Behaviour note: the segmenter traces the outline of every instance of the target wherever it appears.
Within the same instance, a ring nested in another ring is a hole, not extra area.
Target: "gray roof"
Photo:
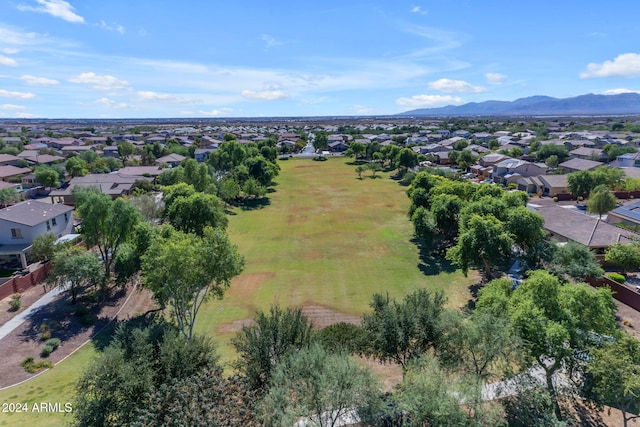
[[[568,240],[580,243],[591,248],[606,248],[613,244],[620,242],[627,243],[635,239],[640,239],[640,234],[610,224],[596,217],[583,214],[575,210],[553,205],[537,208],[538,213],[542,215],[545,221],[544,228],[549,231]]]
[[[582,171],[595,169],[595,168],[604,164],[601,162],[584,159],[577,158],[573,158],[558,165],[559,167]]]
[[[52,204],[33,200],[22,202],[7,208],[0,210],[0,218],[12,222],[29,226],[34,226],[48,220],[67,212],[71,212],[74,208],[61,204]]]
[[[618,216],[628,218],[636,222],[640,222],[640,202],[635,202],[635,203],[619,207],[609,212],[610,216],[612,214]]]

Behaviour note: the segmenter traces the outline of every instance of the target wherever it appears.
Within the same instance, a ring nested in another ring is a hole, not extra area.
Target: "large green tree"
[[[372,374],[347,355],[331,353],[316,343],[309,347],[288,355],[275,367],[268,392],[262,401],[262,418],[266,426],[285,426],[294,425],[302,416],[312,425],[320,427],[330,427],[337,426],[340,419],[348,416],[362,407],[367,407],[379,394],[375,379]]]
[[[89,166],[86,161],[79,157],[71,157],[66,162],[65,166],[67,173],[73,177],[84,176],[89,172]]]
[[[71,303],[75,304],[78,296],[85,286],[94,286],[101,283],[101,276],[102,266],[98,258],[95,253],[89,251],[85,251],[77,247],[70,247],[58,251],[54,254],[52,262],[52,268],[46,281],[54,286],[62,286],[67,288],[71,294]]]
[[[274,367],[288,354],[306,348],[311,344],[313,337],[312,325],[302,313],[301,309],[281,308],[276,305],[271,307],[268,313],[259,310],[254,317],[254,325],[248,326],[243,326],[242,331],[233,338],[232,343],[240,357],[235,363],[235,367],[249,382],[252,388],[264,392],[271,378]]]
[[[60,185],[60,182],[58,172],[51,168],[47,167],[40,167],[35,170],[34,174],[36,181],[45,187],[56,187]]]
[[[622,268],[625,273],[637,270],[640,266],[640,245],[632,243],[628,244],[622,243],[617,243],[610,246],[605,253],[605,261]]]
[[[198,313],[203,303],[214,296],[221,297],[230,285],[231,279],[243,271],[244,259],[239,255],[235,246],[231,244],[226,233],[218,228],[205,228],[202,236],[181,232],[167,227],[151,242],[142,259],[143,285],[153,292],[154,297],[163,308],[170,306],[180,331],[186,337],[191,338]]]
[[[615,208],[617,200],[614,194],[610,191],[609,191],[605,185],[599,185],[592,190],[587,201],[587,208],[589,212],[598,214],[601,220],[603,214]]]
[[[373,311],[363,315],[362,326],[364,331],[365,353],[383,362],[395,362],[405,370],[411,360],[426,352],[436,345],[442,334],[442,326],[440,320],[447,299],[441,291],[433,293],[426,289],[419,289],[403,297],[402,301],[398,302],[387,295],[374,294],[370,305]]]
[[[457,244],[447,251],[446,258],[460,267],[466,276],[471,265],[482,265],[485,277],[490,278],[492,266],[496,263],[508,259],[512,253],[513,239],[502,222],[492,215],[482,216],[473,213],[465,226],[461,226]]]
[[[126,242],[136,225],[140,220],[140,215],[132,204],[121,198],[114,200],[107,194],[87,190],[75,192],[74,196],[76,201],[76,212],[82,220],[82,231],[86,244],[90,247],[96,246],[104,263],[105,277],[109,277],[113,262],[121,245]]]
[[[212,227],[225,229],[228,223],[228,219],[224,211],[221,201],[217,196],[211,194],[195,193],[185,197],[178,197],[169,204],[165,210],[165,215],[171,225],[177,229],[186,233],[194,233],[202,237],[205,227]]]
[[[597,341],[597,335],[614,335],[616,328],[615,312],[616,306],[610,290],[604,288],[594,289],[584,284],[574,285],[563,285],[558,278],[545,270],[534,271],[515,291],[503,295],[508,300],[507,313],[511,326],[523,342],[524,367],[537,366],[544,371],[547,389],[553,400],[557,418],[562,419],[554,377],[561,368],[571,369],[580,361],[575,356],[581,351],[586,350]],[[484,301],[479,301],[479,307],[493,312],[497,309]],[[495,298],[496,293],[490,292],[496,302],[502,307],[501,298]],[[502,286],[498,291],[507,292]],[[480,294],[480,300],[484,299],[484,294]]]

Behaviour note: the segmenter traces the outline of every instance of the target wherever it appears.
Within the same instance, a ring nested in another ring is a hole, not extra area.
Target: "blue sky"
[[[378,1],[272,1],[60,0],[0,0],[0,118],[127,118],[375,115],[392,114],[413,109],[490,100],[510,100],[535,95],[567,97],[590,93],[606,94],[640,90],[640,3],[636,0],[612,0],[607,2],[482,0]]]

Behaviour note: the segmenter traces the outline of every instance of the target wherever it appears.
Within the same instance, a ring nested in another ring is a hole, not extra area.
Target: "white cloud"
[[[19,79],[24,81],[27,84],[31,86],[50,86],[59,84],[59,81],[43,77],[39,77],[28,75],[22,75]]]
[[[219,108],[221,109],[216,109],[209,111],[199,111],[199,113],[205,116],[214,116],[212,117],[227,115],[233,112],[233,109],[229,108]]]
[[[0,55],[0,65],[3,66],[16,66],[18,62],[13,59],[6,56]]]
[[[618,56],[613,60],[605,61],[603,64],[591,63],[587,65],[587,70],[579,75],[584,79],[590,78],[609,77],[631,77],[640,76],[640,54],[634,53],[626,53]]]
[[[449,105],[459,105],[463,103],[463,101],[460,97],[456,97],[448,95],[415,95],[410,98],[404,97],[398,98],[395,104],[405,107],[417,108],[426,107],[437,107]]]
[[[424,9],[420,6],[413,6],[411,10],[412,13],[414,13],[422,15],[426,15],[428,12],[428,10]]]
[[[99,76],[92,72],[88,72],[86,73],[82,73],[77,76],[70,78],[69,81],[73,83],[87,84],[91,85],[92,88],[100,90],[112,90],[124,88],[128,86],[128,82],[109,75]]]
[[[40,116],[30,113],[24,112],[20,112],[16,114],[17,119],[18,118],[37,118]]]
[[[262,34],[261,37],[262,41],[264,41],[267,49],[268,48],[269,48],[280,45],[281,43],[276,40],[273,36],[266,34]]]
[[[12,99],[31,99],[36,97],[36,95],[32,93],[24,92],[9,91],[1,89],[0,90],[0,97],[4,97]]]
[[[74,12],[73,6],[69,3],[63,0],[36,0],[36,2],[42,6],[17,5],[18,10],[45,13],[72,23],[84,23],[84,18]]]
[[[507,77],[506,75],[498,73],[486,73],[485,76],[488,84],[493,85],[499,85],[503,84]]]
[[[192,102],[191,100],[170,94],[161,93],[150,91],[138,91],[137,94],[139,100],[147,102],[156,102],[173,103],[175,104]]]
[[[111,24],[107,24],[104,20],[101,20],[98,24],[94,24],[100,28],[110,31],[115,31],[121,34],[125,34],[125,30],[124,26],[121,25],[116,23]]]
[[[474,86],[467,82],[459,80],[452,80],[443,78],[429,83],[429,88],[436,90],[446,93],[475,93],[484,92],[487,90],[483,87],[479,86]]]
[[[96,104],[99,104],[111,109],[128,109],[132,108],[131,106],[125,103],[119,103],[115,101],[105,97],[106,98],[101,98],[95,101]]]
[[[243,90],[241,94],[244,98],[252,100],[264,100],[271,101],[276,100],[285,99],[289,98],[289,95],[279,90],[267,90],[261,91]]]
[[[11,104],[0,104],[0,110],[21,110],[26,108],[27,107],[19,105]]]
[[[20,50],[15,48],[2,48],[1,50],[0,48],[0,52],[7,54],[16,54],[20,52]]]
[[[612,89],[602,92],[603,95],[614,95],[628,93],[640,93],[640,90],[634,90],[623,88],[619,88],[615,89]]]
[[[374,108],[361,105],[355,105],[351,107],[351,111],[356,114],[362,114],[360,115],[370,114],[374,113],[375,109]]]

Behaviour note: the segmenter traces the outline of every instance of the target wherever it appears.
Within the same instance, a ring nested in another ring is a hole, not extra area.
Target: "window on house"
[[[65,222],[68,222],[68,213],[64,213]]]
[[[46,225],[48,231],[49,230],[51,229],[50,221],[46,221]]]
[[[13,239],[22,239],[22,233],[20,228],[12,228],[11,230],[11,234]]]
[[[52,225],[55,227],[57,224],[56,218],[52,218]]]

